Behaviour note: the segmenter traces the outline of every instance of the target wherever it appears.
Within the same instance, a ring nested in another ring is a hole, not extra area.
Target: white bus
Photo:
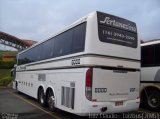
[[[139,108],[140,100],[139,96],[140,82],[140,43],[137,37],[137,31],[135,23],[119,17],[99,12],[94,12],[82,18],[63,30],[59,32],[54,36],[23,51],[18,54],[18,63],[16,73],[17,90],[37,99],[43,105],[47,105],[49,109],[54,111],[57,108],[72,113],[82,115],[92,113],[113,113],[137,110]]]
[[[141,66],[141,99],[142,104],[147,108],[154,111],[160,111],[160,40],[155,40],[157,41],[152,41],[141,44],[141,61],[142,59]]]

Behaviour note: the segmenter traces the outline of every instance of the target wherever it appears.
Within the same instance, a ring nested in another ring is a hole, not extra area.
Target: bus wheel
[[[53,91],[49,91],[47,97],[47,104],[50,111],[56,111],[55,104],[55,100],[54,96]]]
[[[149,90],[151,91],[147,91],[147,99],[146,97],[147,101],[145,101],[145,104],[147,108],[153,111],[160,111],[160,92],[157,90]]]
[[[38,97],[39,103],[43,106],[47,105],[46,104],[46,102],[43,88],[40,88],[38,92]]]

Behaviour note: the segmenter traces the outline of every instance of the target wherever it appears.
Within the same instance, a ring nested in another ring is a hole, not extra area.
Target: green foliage
[[[6,86],[11,82],[11,78],[8,77],[8,78],[0,80],[0,86]]]
[[[5,53],[12,53],[16,54],[17,52],[18,51],[13,52],[7,51],[0,51],[0,86],[7,86],[12,80],[11,76],[10,71],[13,67],[16,62],[17,61],[10,61],[6,62],[2,61],[2,54]]]
[[[0,69],[0,86],[6,86],[10,83],[12,79],[10,74],[10,70],[12,69]]]
[[[6,62],[0,61],[0,69],[9,69],[13,68],[13,67],[16,62],[14,61]]]

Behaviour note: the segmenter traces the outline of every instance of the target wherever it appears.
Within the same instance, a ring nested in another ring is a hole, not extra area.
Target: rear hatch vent
[[[74,85],[76,84],[72,83],[71,82],[71,87],[68,87],[62,86],[61,90],[62,92],[61,93],[61,97],[62,101],[61,99],[61,105],[65,106],[69,108],[74,109],[74,99],[75,95],[74,97],[75,93],[75,89]]]

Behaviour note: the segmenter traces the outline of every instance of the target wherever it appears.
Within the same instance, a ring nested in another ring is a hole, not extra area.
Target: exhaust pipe
[[[106,112],[107,111],[107,107],[102,107],[101,110],[101,112]]]

